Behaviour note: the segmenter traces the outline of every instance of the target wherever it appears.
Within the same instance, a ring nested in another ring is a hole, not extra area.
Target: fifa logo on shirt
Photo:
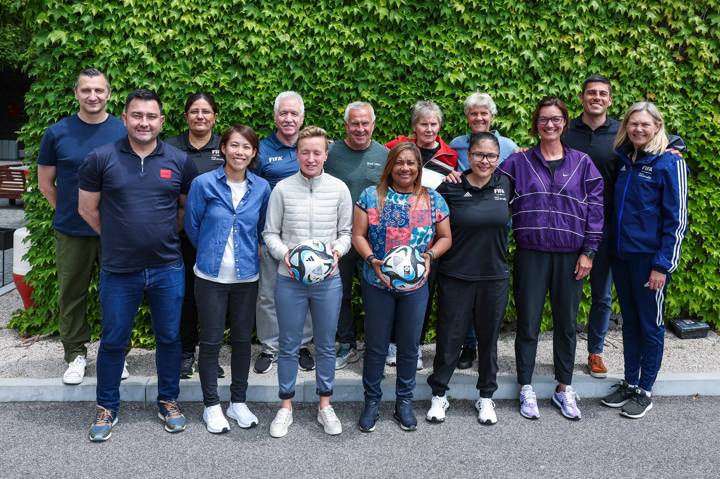
[[[495,188],[494,191],[495,194],[498,195],[503,195],[505,194],[505,190],[502,188]]]
[[[653,167],[651,166],[643,166],[642,169],[643,172],[647,174],[652,174],[653,170]]]
[[[271,163],[279,161],[280,161],[284,158],[281,156],[276,156],[274,157],[270,157],[268,158],[268,162]]]

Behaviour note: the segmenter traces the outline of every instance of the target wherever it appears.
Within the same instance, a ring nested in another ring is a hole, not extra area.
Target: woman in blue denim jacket
[[[256,159],[258,148],[258,137],[252,128],[242,125],[233,125],[221,137],[220,148],[225,160],[224,166],[197,177],[192,184],[187,202],[184,225],[187,235],[197,250],[197,258],[194,266],[196,300],[200,325],[199,348],[199,372],[205,409],[202,417],[210,433],[221,433],[229,431],[229,424],[221,408],[217,388],[217,376],[219,352],[223,343],[226,317],[230,323],[231,361],[231,400],[226,416],[236,420],[240,428],[251,428],[259,422],[245,404],[250,362],[250,344],[258,286],[259,262],[258,249],[260,233],[264,227],[266,207],[271,193],[267,181],[252,173],[249,168]]]

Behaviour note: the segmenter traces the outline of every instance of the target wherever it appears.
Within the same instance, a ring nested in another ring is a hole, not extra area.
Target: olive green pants
[[[58,282],[59,324],[59,331],[64,349],[64,360],[70,364],[77,356],[85,356],[87,352],[86,345],[90,340],[90,328],[86,318],[86,311],[87,297],[94,266],[99,263],[100,253],[100,241],[98,237],[73,237],[55,231],[56,247],[56,262]]]

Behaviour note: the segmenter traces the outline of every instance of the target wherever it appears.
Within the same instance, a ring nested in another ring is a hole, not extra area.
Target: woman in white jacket
[[[350,192],[345,184],[322,170],[327,157],[328,145],[326,133],[322,128],[310,126],[300,131],[297,142],[297,154],[300,171],[277,184],[270,197],[263,237],[271,255],[280,262],[275,293],[279,332],[278,380],[281,406],[270,428],[271,437],[284,437],[292,423],[292,402],[295,392],[299,348],[302,340],[303,325],[309,308],[312,317],[316,356],[316,373],[317,393],[320,397],[317,419],[327,433],[333,435],[342,433],[342,427],[330,404],[335,374],[335,337],[342,296],[342,283],[336,267],[338,259],[349,250],[351,241],[352,203]],[[294,279],[290,274],[289,251],[301,242],[310,239],[318,240],[330,246],[335,258],[332,275],[318,283],[306,284]]]

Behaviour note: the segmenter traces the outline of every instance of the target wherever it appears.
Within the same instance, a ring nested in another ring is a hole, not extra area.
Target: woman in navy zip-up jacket
[[[196,299],[200,329],[199,338],[199,372],[205,409],[202,417],[210,433],[221,433],[229,430],[229,424],[222,411],[217,390],[218,357],[224,338],[226,319],[230,322],[231,362],[231,400],[226,416],[236,420],[241,428],[250,428],[259,422],[245,404],[251,352],[250,343],[258,288],[260,231],[264,228],[266,210],[270,195],[270,187],[267,181],[248,171],[258,152],[258,137],[252,128],[242,125],[233,125],[222,135],[220,149],[225,159],[225,165],[197,177],[193,182],[187,199],[184,225],[189,239],[197,250],[196,262],[194,266]]]
[[[621,414],[631,418],[641,418],[653,407],[650,394],[662,361],[665,329],[663,311],[666,289],[670,276],[678,266],[682,242],[687,229],[687,166],[682,158],[668,151],[668,140],[664,127],[663,117],[654,104],[647,102],[640,102],[631,106],[624,116],[615,143],[618,159],[618,175],[615,185],[614,208],[611,229],[611,267],[623,319],[623,331],[625,379],[615,386],[615,390],[601,401],[608,407],[622,407]]]
[[[533,115],[531,133],[539,138],[539,145],[529,150],[511,155],[497,168],[511,179],[515,192],[511,202],[513,232],[517,247],[514,258],[513,285],[517,315],[517,331],[515,343],[518,382],[520,386],[520,414],[527,418],[536,419],[540,416],[535,395],[531,385],[543,308],[548,290],[552,307],[554,373],[558,384],[552,400],[566,418],[579,421],[581,413],[576,403],[576,395],[571,386],[576,348],[576,322],[584,279],[592,268],[592,261],[602,236],[603,216],[603,180],[589,156],[562,143],[561,137],[568,124],[568,110],[560,98],[546,96],[538,104]]]

